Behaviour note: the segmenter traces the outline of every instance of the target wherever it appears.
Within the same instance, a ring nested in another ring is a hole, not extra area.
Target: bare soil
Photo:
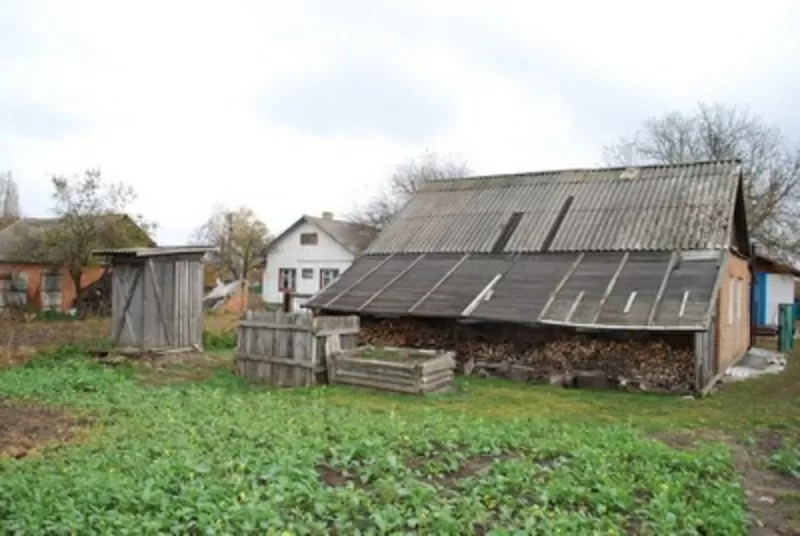
[[[147,383],[158,385],[166,385],[178,382],[195,382],[209,379],[221,370],[232,370],[233,362],[231,356],[223,354],[195,352],[190,353],[176,354],[143,358],[130,358],[126,361],[135,365],[139,370],[138,378]]]
[[[655,434],[656,438],[677,449],[691,448],[704,441],[716,441],[725,443],[731,450],[735,466],[741,476],[748,510],[750,515],[749,536],[795,536],[800,534],[800,480],[790,478],[771,470],[767,466],[769,456],[779,448],[781,443],[781,435],[774,431],[767,431],[762,433],[750,447],[728,435],[720,432],[683,430]]]
[[[47,443],[68,441],[80,428],[89,424],[88,420],[76,419],[65,413],[49,409],[11,404],[4,400],[0,399],[0,456],[12,456],[18,458],[26,457],[33,449]]]
[[[0,349],[7,350],[22,347],[38,347],[56,345],[83,343],[107,339],[110,335],[109,318],[92,318],[82,321],[73,320],[61,321],[33,320],[28,321],[21,319],[3,317],[0,323]]]

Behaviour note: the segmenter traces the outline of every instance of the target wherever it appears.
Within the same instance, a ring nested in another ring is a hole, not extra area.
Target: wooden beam
[[[471,255],[467,253],[448,270],[434,285],[431,289],[427,292],[410,307],[407,312],[411,313],[420,305],[448,279],[461,265]]]
[[[357,308],[359,312],[369,305],[372,301],[407,273],[421,260],[427,255],[425,254],[421,254],[397,275],[379,289],[365,301],[362,305]]]
[[[320,308],[324,309],[340,298],[345,294],[350,291],[361,283],[381,267],[387,262],[395,256],[392,253],[379,263],[358,279],[352,284],[347,287],[327,302]]]
[[[612,276],[607,286],[603,295],[598,303],[597,310],[593,318],[592,323],[596,323],[599,318],[605,303],[613,290],[620,275],[629,260],[630,252],[625,252],[621,260],[617,269]]]
[[[141,271],[137,269],[135,272],[131,286],[125,299],[124,305],[116,324],[113,334],[113,342],[115,345],[119,343],[122,331],[125,325],[128,312],[132,303],[134,291],[137,287],[141,275]],[[113,280],[112,282],[112,300],[113,298]],[[118,277],[118,275],[114,275],[111,277]],[[118,273],[125,273],[123,270]]]
[[[706,328],[700,325],[657,326],[655,325],[640,325],[594,324],[570,322],[558,320],[539,320],[538,323],[547,325],[560,326],[590,330],[619,331],[637,331],[660,332],[695,332],[702,331]]]
[[[730,252],[726,251],[720,256],[720,261],[718,267],[718,272],[716,276],[710,297],[709,306],[705,314],[706,323],[710,325],[713,314],[717,306],[719,290],[725,277],[730,256]],[[750,299],[750,293],[748,293],[747,299]],[[752,279],[749,285],[753,285]]]
[[[537,318],[537,321],[540,321],[548,311],[555,299],[557,295],[575,271],[585,256],[585,253],[581,253],[568,270],[564,276],[559,282],[551,293],[544,307]]]
[[[652,325],[664,294],[670,276],[676,263],[678,262],[679,253],[677,251],[673,251],[668,262],[666,269],[655,298],[647,317],[646,325]]]
[[[148,258],[147,267],[152,279],[152,283],[158,316],[160,321],[161,328],[163,329],[166,341],[169,346],[172,346],[172,339],[162,304],[162,299],[160,286],[158,282],[153,260]],[[176,308],[180,305],[177,303]]]

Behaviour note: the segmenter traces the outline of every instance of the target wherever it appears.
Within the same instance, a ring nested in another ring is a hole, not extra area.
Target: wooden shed
[[[111,266],[112,280],[112,341],[119,349],[131,353],[198,349],[202,347],[203,323],[203,255],[214,248],[202,246],[135,248],[100,250],[93,254],[106,257]]]

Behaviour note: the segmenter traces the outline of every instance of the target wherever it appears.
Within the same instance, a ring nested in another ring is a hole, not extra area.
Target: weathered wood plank
[[[259,321],[242,320],[239,324],[240,327],[251,328],[259,328],[276,330],[295,331],[302,331],[313,332],[314,330],[313,326],[309,326],[291,323],[282,323]]]

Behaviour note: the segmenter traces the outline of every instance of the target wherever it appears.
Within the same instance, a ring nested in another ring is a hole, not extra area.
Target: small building
[[[93,254],[106,258],[112,269],[112,308],[111,337],[114,344],[121,349],[132,353],[152,351],[201,349],[204,321],[203,298],[203,255],[214,248],[203,246],[186,246],[184,247],[130,248],[99,250]]]
[[[337,279],[369,245],[378,233],[370,227],[345,221],[334,219],[332,213],[324,212],[320,218],[304,215],[274,239],[266,249],[266,267],[263,278],[262,297],[267,303],[280,304],[283,300],[282,294],[286,291],[292,292],[295,311],[304,304],[311,296]]]
[[[678,384],[699,392],[744,355],[750,344],[750,250],[739,160],[670,165],[571,170],[439,180],[424,185],[349,270],[310,300],[307,307],[326,314],[360,314],[363,319],[386,319],[387,333],[403,319],[425,320],[431,330],[453,325],[487,325],[474,344],[463,344],[458,351],[475,351],[482,359],[505,358],[513,347],[520,360],[529,359],[545,379],[542,368],[560,372],[578,367],[603,365],[611,375]],[[596,342],[620,339],[672,345],[658,365],[664,371],[657,379],[645,369],[650,352],[629,353],[625,346],[614,343],[598,354]],[[504,326],[524,327],[517,342],[511,341]],[[507,345],[494,351],[480,350],[491,342]],[[459,345],[462,334],[441,339]],[[535,352],[550,343],[551,354]],[[425,333],[425,344],[438,344]],[[390,346],[402,339],[394,333]]]
[[[20,306],[35,310],[50,310],[65,311],[74,307],[77,293],[72,280],[66,268],[56,266],[53,257],[45,250],[30,245],[62,224],[59,218],[23,218],[0,230],[0,309],[11,306]],[[109,226],[127,226],[126,234],[134,245],[153,247],[155,243],[148,234],[127,215],[106,216],[113,219]],[[101,266],[89,266],[84,269],[80,287],[85,288],[99,280],[105,272],[105,268]]]
[[[795,283],[800,274],[800,270],[791,264],[780,260],[775,256],[764,253],[757,246],[755,261],[755,275],[751,306],[754,325],[758,328],[769,330],[777,330],[779,323],[779,306],[783,304],[795,304]]]

